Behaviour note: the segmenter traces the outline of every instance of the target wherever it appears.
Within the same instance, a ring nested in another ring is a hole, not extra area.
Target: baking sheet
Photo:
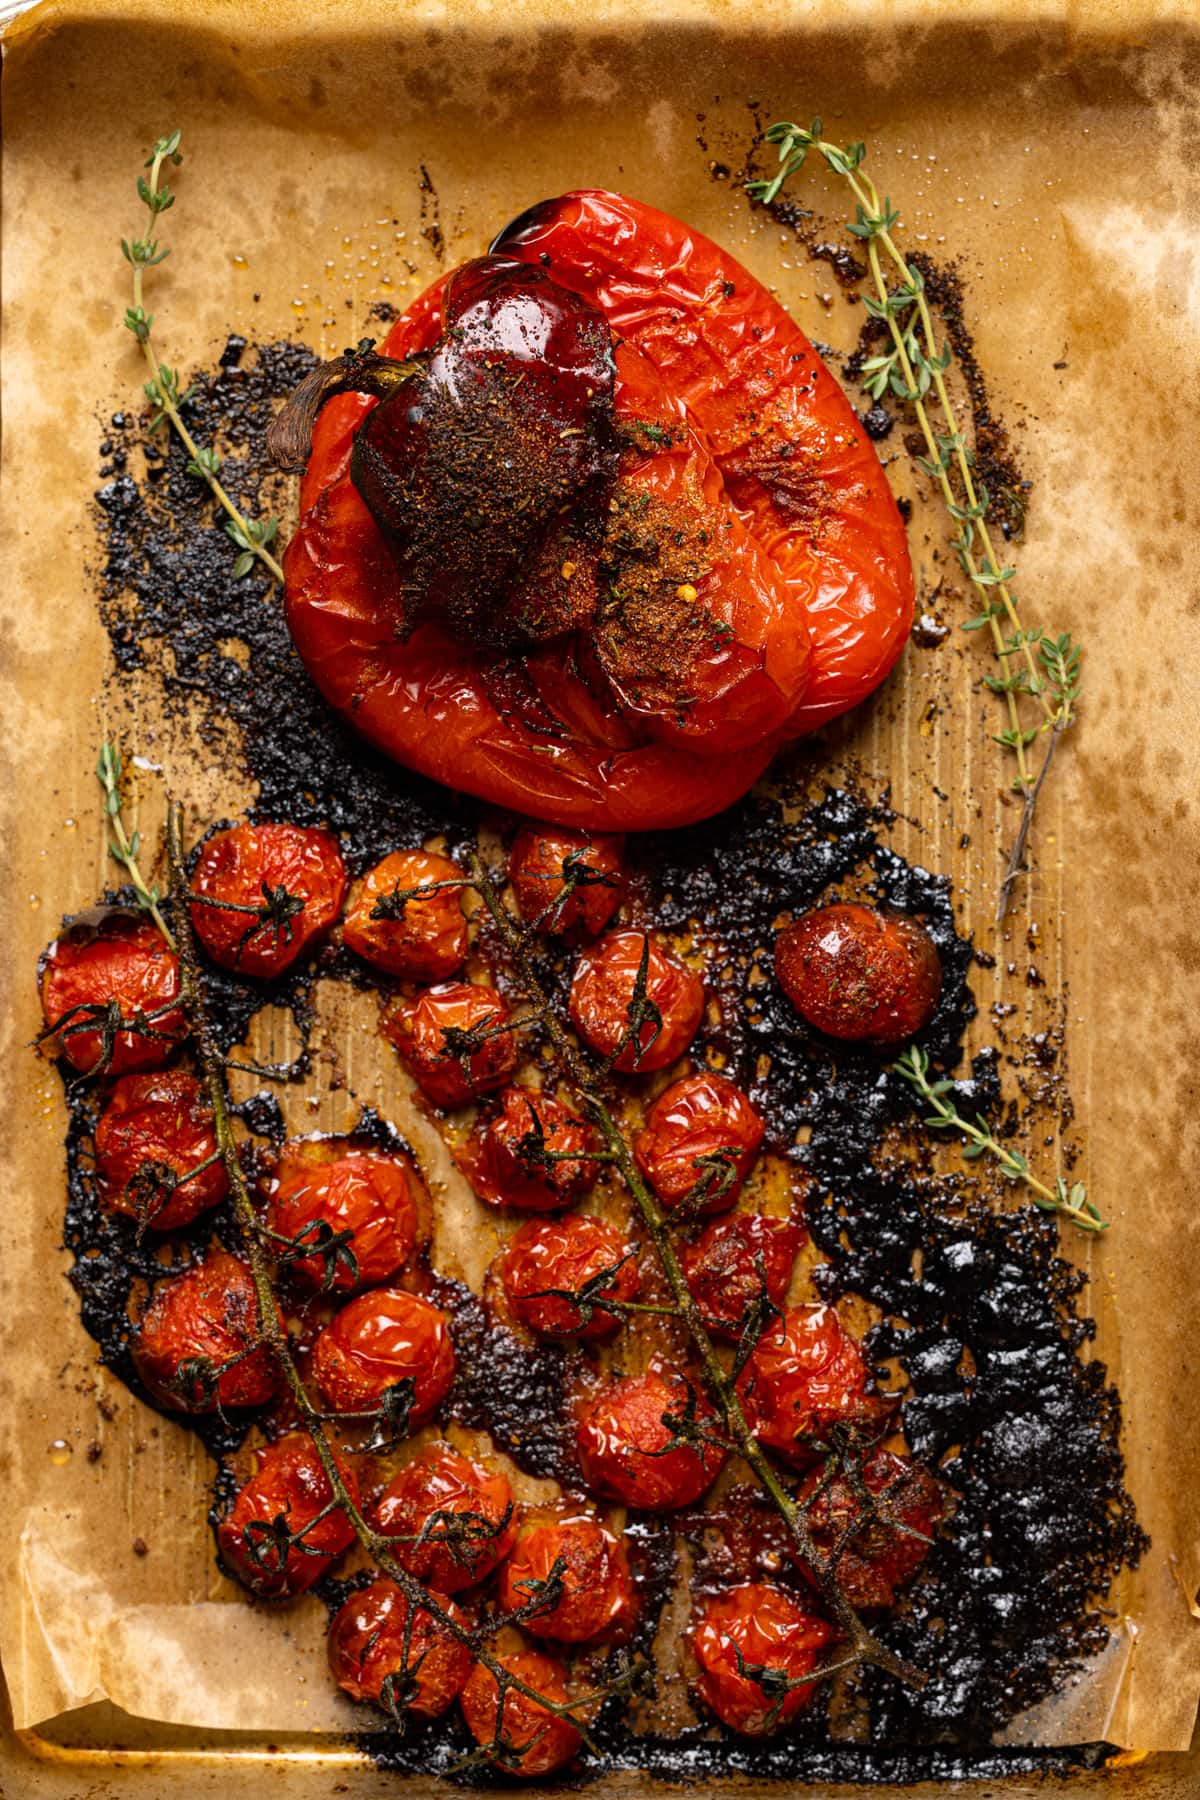
[[[292,9],[209,0],[173,23],[144,4],[42,6],[9,38],[4,77],[2,565],[4,569],[8,1015],[3,1026],[9,1205],[3,1267],[4,1557],[0,1644],[18,1726],[106,1697],[132,1713],[184,1725],[302,1732],[343,1727],[350,1715],[324,1676],[316,1603],[277,1615],[243,1605],[215,1572],[202,1509],[207,1463],[189,1436],[143,1409],[97,1365],[61,1271],[62,1107],[56,1078],[24,1050],[38,1023],[31,970],[60,913],[91,897],[106,878],[91,769],[106,719],[105,644],[89,600],[96,549],[88,514],[100,418],[140,399],[141,367],[121,323],[126,273],[115,241],[138,221],[132,180],[153,137],[179,123],[186,137],[179,206],[163,223],[173,259],[150,276],[158,332],[177,364],[212,363],[227,334],[303,336],[325,354],[354,339],[372,300],[405,301],[436,268],[435,225],[451,261],[482,249],[496,225],[541,195],[586,184],[625,187],[707,229],[774,284],[813,336],[849,343],[856,321],[821,297],[834,284],[709,168],[761,118],[822,112],[833,135],[866,138],[918,244],[964,262],[982,365],[1015,415],[1036,498],[1020,559],[1023,589],[1088,646],[1088,703],[1041,813],[1036,878],[1022,890],[994,976],[978,973],[981,1042],[991,1000],[1021,998],[1033,1029],[1047,1002],[1003,979],[1003,962],[1028,960],[1031,927],[1049,993],[1066,995],[1071,1087],[1085,1138],[1084,1174],[1114,1229],[1100,1242],[1065,1246],[1088,1263],[1100,1354],[1124,1392],[1130,1484],[1155,1547],[1115,1595],[1114,1645],[1099,1667],[1028,1728],[1035,1740],[1185,1748],[1200,1687],[1200,1464],[1190,1316],[1196,1236],[1190,1178],[1198,1150],[1189,985],[1199,956],[1190,907],[1200,752],[1190,541],[1200,504],[1181,391],[1200,338],[1192,139],[1198,49],[1167,8],[1058,10],[939,8],[676,6],[641,35],[622,6],[558,9],[328,4]],[[952,638],[937,654],[910,652],[898,680],[832,744],[830,768],[892,779],[898,850],[955,876],[961,922],[990,947],[999,843],[1013,832],[975,642]],[[135,698],[136,738],[203,817],[228,784]],[[337,1025],[355,1090],[419,1136],[392,1066],[371,1068],[368,1034]],[[841,217],[841,196],[814,173],[804,202]],[[303,1109],[303,1129],[346,1121]]]

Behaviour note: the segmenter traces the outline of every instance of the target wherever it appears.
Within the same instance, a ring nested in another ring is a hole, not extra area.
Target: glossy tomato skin
[[[47,1031],[61,1023],[61,1030],[43,1039],[50,1052],[63,1056],[81,1074],[106,1073],[118,1075],[128,1071],[161,1067],[188,1033],[187,1021],[178,1006],[180,983],[178,960],[150,919],[119,910],[73,923],[46,949],[39,970],[40,997]],[[140,1028],[116,1031],[109,1054],[105,1055],[102,1025],[95,1013],[79,1009],[102,1008],[115,1001],[122,1021]]]
[[[940,1486],[928,1470],[881,1448],[868,1458],[862,1469],[863,1485],[886,1509],[888,1517],[868,1518],[844,1474],[825,1484],[820,1469],[811,1472],[800,1487],[800,1497],[807,1502],[809,1526],[818,1548],[827,1554],[839,1544],[838,1583],[851,1605],[861,1612],[892,1607],[897,1589],[916,1571],[928,1556],[936,1527],[946,1511]],[[861,1520],[861,1527],[852,1537],[845,1534]],[[803,1574],[806,1566],[796,1559]]]
[[[490,1206],[538,1212],[561,1210],[592,1184],[597,1165],[584,1154],[596,1148],[595,1132],[546,1092],[515,1085],[504,1088],[498,1112],[480,1120],[458,1158],[478,1197]],[[540,1135],[545,1148],[554,1158],[549,1167],[538,1164],[534,1150],[523,1148]]]
[[[737,1339],[764,1291],[770,1306],[783,1308],[795,1260],[808,1238],[807,1230],[795,1223],[761,1214],[739,1213],[711,1222],[694,1242],[683,1247],[681,1258],[684,1274],[707,1329],[718,1336]]]
[[[377,1503],[373,1521],[379,1532],[394,1539],[390,1550],[400,1565],[424,1584],[449,1594],[485,1579],[510,1553],[517,1534],[517,1516],[508,1479],[460,1454],[444,1441],[426,1446],[391,1479]],[[465,1519],[456,1532],[453,1520]]]
[[[222,1250],[213,1250],[199,1264],[158,1284],[139,1326],[133,1356],[140,1377],[156,1400],[167,1409],[190,1412],[259,1406],[272,1398],[278,1387],[278,1375],[271,1351],[263,1344],[242,1355],[258,1336],[257,1298],[249,1265]],[[190,1383],[180,1375],[181,1364],[205,1358],[215,1372],[232,1362],[217,1378],[214,1386],[198,1374]]]
[[[418,1609],[408,1629],[409,1601],[394,1581],[382,1576],[354,1594],[340,1608],[331,1622],[326,1646],[330,1670],[337,1685],[354,1700],[386,1704],[382,1690],[390,1677],[392,1704],[420,1718],[434,1718],[445,1712],[462,1690],[475,1662],[470,1649],[427,1610]],[[463,1616],[447,1596],[435,1593],[431,1597],[443,1611],[465,1626]]]
[[[704,1070],[673,1083],[656,1099],[634,1144],[635,1160],[659,1200],[668,1211],[686,1202],[690,1211],[713,1214],[733,1206],[765,1133],[765,1125],[746,1095],[730,1079]]]
[[[744,1735],[761,1736],[789,1723],[811,1701],[816,1683],[787,1690],[781,1700],[772,1692],[769,1676],[755,1677],[751,1670],[778,1671],[790,1681],[804,1682],[821,1663],[823,1650],[835,1635],[829,1623],[807,1612],[793,1596],[769,1584],[753,1582],[730,1588],[700,1602],[690,1629],[691,1645],[699,1666],[698,1689],[706,1704],[724,1724]]]
[[[311,1365],[313,1376],[331,1408],[342,1413],[368,1412],[379,1405],[385,1389],[405,1379],[413,1382],[413,1399],[408,1421],[411,1429],[427,1422],[450,1390],[456,1364],[447,1315],[424,1299],[396,1287],[370,1291],[349,1302],[321,1332],[315,1343]]]
[[[171,1230],[186,1225],[224,1198],[229,1189],[225,1169],[220,1160],[201,1168],[217,1151],[212,1113],[197,1077],[177,1070],[127,1075],[118,1080],[95,1128],[95,1150],[107,1204],[157,1230]],[[198,1168],[200,1173],[172,1182]]]
[[[503,999],[490,986],[448,981],[427,990],[414,1001],[396,1000],[385,1009],[381,1019],[381,1032],[392,1044],[427,1098],[440,1107],[456,1107],[502,1087],[511,1076],[518,1060],[515,1033],[505,1029],[511,1018]],[[446,1033],[466,1032],[477,1034],[478,1048],[466,1047],[461,1058],[454,1057],[454,1037]]]
[[[497,1767],[526,1779],[550,1773],[570,1761],[582,1742],[578,1729],[566,1718],[553,1714],[514,1688],[505,1694],[500,1736],[512,1750],[499,1758]],[[476,1664],[460,1696],[461,1711],[470,1733],[480,1745],[489,1745],[495,1740],[499,1697],[496,1680],[481,1662]],[[503,1653],[497,1660],[537,1692],[558,1705],[570,1698],[565,1665],[557,1658],[535,1649]]]
[[[707,1399],[678,1370],[654,1357],[644,1375],[611,1379],[579,1410],[575,1445],[585,1483],[592,1492],[641,1510],[668,1510],[690,1505],[704,1493],[721,1469],[725,1452],[715,1445],[681,1443],[667,1450],[673,1434],[663,1415],[683,1421],[691,1404],[696,1422],[717,1429],[718,1421]]]
[[[575,943],[597,935],[609,922],[622,900],[624,891],[623,836],[525,826],[517,833],[509,863],[509,874],[523,920],[537,930]],[[577,866],[587,871],[569,892],[566,886],[570,871]]]
[[[256,922],[254,915],[193,901],[191,911],[195,930],[209,956],[221,966],[247,976],[269,980],[281,974],[333,925],[340,913],[346,885],[346,871],[337,839],[328,831],[291,825],[242,823],[214,833],[201,848],[192,877],[192,892],[207,899],[258,908],[267,904],[265,890],[285,890],[284,917]]]
[[[564,1509],[548,1509],[525,1515],[518,1532],[516,1546],[503,1567],[499,1592],[500,1605],[507,1612],[530,1606],[539,1598],[535,1584],[548,1582],[557,1563],[563,1564],[556,1579],[562,1596],[554,1606],[522,1621],[522,1628],[535,1636],[567,1643],[588,1643],[602,1636],[625,1635],[637,1611],[637,1598],[625,1551],[620,1541],[592,1514]],[[542,1588],[543,1597],[550,1598],[552,1591]]]
[[[938,953],[926,929],[910,917],[855,903],[838,903],[808,913],[784,929],[776,940],[775,963],[780,985],[810,1025],[836,1039],[894,1045],[925,1028],[936,1011],[943,975]]]
[[[333,1490],[309,1437],[297,1431],[255,1450],[255,1470],[239,1491],[227,1516],[217,1527],[220,1555],[228,1571],[260,1598],[291,1599],[313,1585],[356,1539],[352,1523],[340,1506],[314,1524],[333,1496]],[[290,1535],[305,1533],[302,1540],[283,1551],[251,1527],[260,1522],[269,1527],[279,1515],[285,1517]],[[345,1487],[356,1507],[360,1500],[357,1477],[340,1455],[335,1459]]]
[[[292,1140],[281,1151],[273,1173],[265,1185],[267,1226],[282,1237],[295,1238],[313,1221],[328,1223],[335,1234],[350,1229],[354,1235],[349,1247],[358,1263],[356,1276],[343,1261],[334,1268],[332,1289],[343,1293],[385,1282],[408,1262],[417,1244],[418,1220],[415,1173],[405,1156],[358,1145],[353,1139],[311,1138]],[[288,1263],[290,1272],[311,1287],[325,1286],[325,1260],[316,1256]]]
[[[388,855],[368,872],[354,894],[343,925],[343,941],[357,954],[383,971],[404,979],[432,983],[443,981],[459,972],[469,951],[467,925],[461,906],[462,886],[440,887],[435,884],[463,881],[460,869],[446,857],[421,850],[401,850]],[[406,890],[425,887],[426,894],[403,899]]]
[[[570,991],[570,1013],[576,1028],[588,1046],[605,1060],[616,1055],[612,1066],[621,1072],[645,1074],[667,1067],[685,1052],[695,1036],[703,1014],[705,998],[702,980],[647,933],[637,930],[610,931],[580,956]],[[661,1029],[650,1017],[643,1018],[637,1034],[616,1053],[633,1024],[629,1014],[644,956],[646,960],[645,996],[661,1013]]]
[[[617,1231],[599,1219],[583,1215],[570,1215],[556,1220],[529,1220],[510,1240],[495,1264],[513,1317],[538,1335],[600,1341],[613,1337],[621,1328],[622,1316],[597,1306],[591,1312],[568,1299],[557,1298],[549,1289],[579,1296],[585,1286],[606,1271],[616,1271],[593,1296],[620,1302],[634,1299],[641,1283],[635,1254]]]
[[[847,1333],[833,1305],[820,1304],[791,1307],[762,1334],[737,1384],[752,1429],[763,1444],[800,1465],[814,1460],[835,1424],[869,1430],[890,1412],[895,1402],[869,1392],[869,1377],[858,1343]]]

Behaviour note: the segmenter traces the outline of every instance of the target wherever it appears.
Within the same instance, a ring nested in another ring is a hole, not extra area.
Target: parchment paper
[[[141,1716],[199,1726],[329,1731],[351,1720],[324,1673],[316,1603],[276,1613],[243,1605],[215,1572],[202,1509],[207,1462],[189,1435],[145,1410],[96,1364],[60,1253],[63,1110],[57,1080],[25,1049],[38,1024],[32,969],[60,914],[87,902],[107,877],[91,769],[106,720],[106,646],[91,603],[98,421],[139,402],[143,372],[121,320],[128,296],[116,240],[140,219],[132,183],[156,134],[181,125],[188,157],[163,231],[174,255],[149,277],[156,332],[174,364],[211,363],[231,328],[256,339],[297,332],[327,355],[358,337],[372,300],[404,302],[435,269],[438,231],[450,260],[478,252],[499,224],[538,197],[580,184],[621,186],[696,222],[772,281],[812,335],[849,344],[858,320],[823,298],[833,277],[760,220],[710,166],[762,119],[822,111],[832,134],[869,139],[877,180],[892,191],[918,244],[962,260],[980,352],[1036,484],[1020,579],[1033,607],[1087,644],[1085,721],[1060,758],[1037,828],[1037,866],[1000,945],[991,940],[998,848],[1014,830],[975,639],[910,654],[886,693],[825,746],[829,769],[892,782],[899,850],[955,877],[960,919],[1000,961],[974,978],[984,1042],[991,1002],[1021,996],[1029,1029],[1047,1019],[1048,998],[1001,976],[1033,960],[1064,1007],[1083,1174],[1114,1227],[1101,1241],[1064,1244],[1089,1269],[1097,1348],[1124,1393],[1129,1480],[1154,1549],[1114,1595],[1114,1643],[1091,1673],[1014,1734],[1042,1742],[1103,1738],[1144,1751],[1187,1746],[1200,1690],[1200,1469],[1194,1311],[1196,1254],[1195,811],[1199,769],[1194,378],[1200,339],[1194,143],[1198,48],[1183,8],[883,5],[670,4],[640,33],[632,7],[506,5],[193,3],[174,21],[152,2],[42,4],[7,39],[4,84],[2,565],[4,569],[6,1005],[3,1038],[3,1488],[0,1647],[19,1727],[105,1696]],[[492,1246],[390,1060],[376,1063],[370,1016],[329,1016],[325,1042],[356,1100],[374,1100],[414,1138],[440,1202],[439,1262],[477,1278]],[[228,771],[132,694],[136,742],[198,810],[236,808]],[[312,1110],[288,1093],[296,1130],[349,1122],[349,1091]],[[814,172],[805,202],[840,219],[843,197]]]

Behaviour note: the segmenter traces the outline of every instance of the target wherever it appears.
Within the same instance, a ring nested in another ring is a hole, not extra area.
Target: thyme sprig
[[[156,410],[147,429],[152,433],[166,421],[176,433],[188,452],[187,471],[203,481],[227,516],[225,528],[239,552],[232,569],[236,579],[247,574],[257,559],[278,583],[283,581],[283,569],[268,547],[278,534],[278,519],[249,520],[236,505],[219,479],[220,459],[213,448],[199,445],[182,417],[181,409],[194,392],[193,386],[180,390],[178,372],[160,361],[152,334],[153,317],[145,308],[144,276],[147,270],[162,263],[169,254],[156,235],[158,219],[175,203],[175,196],[163,179],[164,168],[182,163],[181,132],[176,130],[158,139],[144,165],[150,175],[138,175],[137,192],[148,213],[143,235],[121,240],[121,251],[132,270],[133,304],[126,310],[124,323],[142,349],[151,374],[143,389]]]
[[[1110,1227],[1088,1196],[1084,1182],[1069,1183],[1060,1176],[1052,1190],[1031,1172],[1026,1156],[998,1140],[981,1114],[972,1122],[963,1118],[947,1097],[955,1085],[948,1079],[930,1079],[928,1054],[918,1046],[912,1046],[891,1066],[916,1091],[931,1110],[923,1122],[930,1130],[958,1130],[966,1140],[961,1152],[965,1160],[975,1160],[987,1154],[994,1158],[1006,1180],[1023,1183],[1031,1189],[1035,1205],[1041,1210],[1060,1214],[1081,1230],[1096,1234]]]
[[[790,122],[771,125],[765,137],[778,147],[779,167],[773,178],[748,183],[749,194],[769,205],[813,149],[847,183],[856,202],[856,216],[846,229],[865,245],[875,296],[863,296],[867,313],[886,325],[891,349],[863,363],[864,389],[876,401],[888,392],[912,406],[928,453],[918,464],[935,483],[959,532],[951,542],[961,567],[981,597],[982,610],[962,627],[969,631],[987,629],[1002,672],[983,676],[986,687],[1004,699],[1007,724],[994,740],[1014,754],[1017,772],[1012,790],[1022,796],[1022,817],[998,892],[997,925],[1002,923],[1024,858],[1036,804],[1059,738],[1073,724],[1080,687],[1081,650],[1068,633],[1051,638],[1042,628],[1023,625],[1012,588],[1016,568],[999,557],[988,526],[989,494],[976,472],[976,457],[959,422],[945,377],[953,359],[950,342],[939,344],[922,271],[900,251],[893,235],[901,216],[865,171],[866,144],[837,145],[825,139],[819,117],[807,129]],[[1049,739],[1036,779],[1029,759],[1030,746],[1048,733]],[[889,289],[883,258],[899,273],[899,284]],[[1037,713],[1033,725],[1026,724],[1031,701]],[[942,430],[930,412],[934,404],[940,411]]]
[[[101,745],[95,771],[104,793],[104,813],[109,832],[108,853],[123,869],[134,892],[136,904],[150,915],[170,949],[175,950],[174,939],[164,920],[160,907],[161,896],[157,885],[147,884],[141,872],[138,861],[141,845],[140,834],[135,830],[131,835],[127,833],[123,822],[120,783],[123,773],[123,764],[119,749],[107,739]]]

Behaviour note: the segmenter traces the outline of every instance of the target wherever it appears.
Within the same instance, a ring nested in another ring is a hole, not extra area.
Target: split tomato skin
[[[761,1335],[739,1379],[737,1388],[751,1429],[763,1444],[801,1467],[817,1459],[832,1427],[841,1425],[865,1431],[877,1425],[893,1409],[894,1401],[870,1392],[870,1381],[859,1344],[847,1332],[835,1308],[824,1303],[791,1307]]]
[[[509,874],[523,921],[536,930],[575,943],[600,934],[622,902],[625,884],[624,836],[527,826],[519,830],[510,855]],[[583,870],[572,889],[567,886],[573,870]]]
[[[690,1409],[697,1424],[717,1429],[718,1417],[704,1395],[677,1369],[655,1357],[643,1375],[611,1379],[579,1410],[575,1446],[585,1484],[593,1493],[640,1510],[672,1510],[693,1504],[709,1488],[723,1465],[726,1453],[716,1445],[680,1443],[669,1449],[674,1431],[664,1421],[664,1414],[682,1422]]]
[[[132,1357],[140,1377],[159,1404],[170,1410],[199,1413],[259,1406],[273,1398],[279,1384],[272,1352],[263,1343],[250,1350],[258,1335],[258,1301],[250,1266],[223,1250],[213,1250],[202,1262],[158,1284],[138,1328]],[[203,1359],[217,1372],[228,1362],[233,1364],[207,1383],[199,1374],[190,1382],[180,1376],[181,1365]]]
[[[765,1133],[765,1125],[746,1095],[729,1078],[704,1070],[673,1083],[655,1100],[633,1145],[636,1162],[658,1199],[668,1211],[687,1202],[689,1210],[711,1214],[731,1208],[734,1204]]]
[[[736,1340],[740,1337],[752,1310],[764,1297],[770,1306],[783,1308],[797,1255],[809,1238],[804,1226],[762,1214],[738,1212],[710,1223],[695,1241],[684,1246],[681,1257],[684,1275],[707,1330],[715,1335]]]
[[[754,1582],[727,1589],[700,1602],[690,1627],[690,1642],[699,1667],[697,1686],[704,1701],[724,1724],[745,1736],[761,1736],[787,1724],[810,1702],[817,1685],[806,1680],[821,1663],[823,1651],[836,1634],[827,1622],[806,1611],[794,1597],[771,1584]],[[805,1683],[776,1697],[767,1671],[777,1671],[789,1681]],[[763,1670],[765,1675],[756,1680],[752,1670]]]
[[[386,1705],[382,1692],[389,1677],[394,1684],[393,1703],[420,1718],[434,1718],[445,1712],[462,1690],[475,1662],[471,1650],[431,1613],[419,1607],[409,1628],[410,1601],[395,1582],[382,1576],[352,1595],[332,1618],[327,1641],[329,1668],[337,1685],[355,1701],[369,1701]],[[444,1612],[465,1626],[462,1614],[448,1597],[433,1592],[431,1597]]]
[[[255,824],[246,822],[215,832],[201,847],[193,872],[191,914],[196,933],[211,959],[234,973],[270,980],[284,973],[312,943],[328,931],[340,915],[346,884],[346,870],[337,840],[329,831],[280,823]],[[253,912],[230,910],[206,901],[256,909],[269,906],[269,892],[280,897],[277,917],[256,922]]]
[[[156,1230],[173,1230],[186,1225],[227,1196],[229,1182],[221,1160],[201,1168],[217,1151],[213,1116],[198,1078],[177,1070],[125,1075],[117,1081],[96,1126],[94,1144],[106,1204]]]
[[[625,1635],[637,1612],[637,1597],[623,1544],[592,1514],[546,1509],[523,1517],[513,1552],[503,1566],[499,1592],[500,1604],[506,1613],[531,1605],[537,1597],[536,1583],[546,1583],[558,1564],[562,1596],[553,1607],[523,1621],[521,1627],[532,1635],[567,1643],[590,1643],[603,1636]]]
[[[583,1739],[570,1719],[550,1712],[518,1690],[509,1688],[504,1698],[500,1735],[513,1751],[501,1754],[496,1766],[523,1779],[546,1775],[564,1766],[576,1753]],[[479,1745],[490,1745],[496,1737],[497,1715],[500,1709],[499,1692],[495,1678],[481,1662],[476,1664],[459,1699],[466,1726]],[[559,1658],[534,1649],[503,1653],[497,1661],[554,1704],[565,1704],[570,1698],[566,1668]]]
[[[586,1215],[570,1215],[561,1219],[528,1221],[510,1240],[495,1264],[512,1316],[541,1337],[573,1337],[597,1343],[615,1336],[623,1324],[620,1313],[607,1312],[598,1304],[589,1318],[579,1304],[548,1291],[557,1290],[576,1295],[607,1270],[616,1270],[593,1298],[621,1302],[634,1299],[641,1285],[636,1259],[618,1232],[600,1220]]]
[[[543,1091],[512,1084],[503,1091],[498,1112],[479,1121],[458,1158],[478,1198],[491,1207],[538,1212],[558,1211],[593,1184],[596,1166],[586,1155],[596,1147],[596,1134],[562,1103]],[[548,1167],[537,1163],[536,1143],[538,1136],[553,1159]]]
[[[349,1302],[318,1335],[311,1360],[312,1376],[332,1409],[346,1413],[365,1413],[377,1408],[387,1388],[407,1379],[414,1384],[408,1426],[413,1429],[429,1420],[451,1388],[456,1367],[447,1314],[424,1299],[397,1288],[374,1289]]]
[[[439,882],[462,883],[461,871],[448,858],[422,850],[396,850],[368,871],[353,895],[343,926],[343,942],[365,961],[398,978],[428,983],[442,982],[460,972],[468,953],[468,931],[460,900],[462,886],[438,887]],[[425,887],[429,892],[403,899],[406,890]]]
[[[289,1599],[309,1589],[355,1541],[354,1526],[341,1506],[314,1523],[333,1498],[333,1489],[309,1437],[297,1431],[255,1450],[255,1470],[239,1491],[230,1510],[216,1529],[220,1554],[226,1569],[256,1596],[266,1599]],[[258,1522],[269,1526],[282,1515],[292,1536],[305,1532],[301,1543],[293,1544],[284,1553],[253,1528]],[[357,1478],[346,1462],[334,1453],[339,1473],[356,1508],[360,1502]]]
[[[501,1472],[489,1470],[440,1441],[423,1449],[389,1481],[375,1507],[373,1522],[379,1533],[392,1538],[391,1553],[402,1567],[427,1586],[453,1594],[484,1579],[510,1554],[517,1534],[516,1510],[509,1482]],[[455,1519],[464,1519],[458,1538],[453,1536]]]
[[[426,990],[415,1001],[395,1000],[383,1012],[380,1028],[427,1098],[440,1108],[456,1108],[505,1085],[516,1067],[517,1051],[509,1010],[500,995],[491,987],[463,982],[446,982]],[[455,1033],[478,1034],[478,1048],[465,1047],[463,1057],[454,1056]]]
[[[838,903],[812,911],[785,928],[776,940],[775,963],[778,980],[797,1009],[812,1027],[836,1039],[890,1046],[913,1036],[928,1024],[937,1007],[942,981],[941,962],[926,928],[907,916],[856,903]]]
[[[161,1067],[188,1034],[187,1020],[177,1004],[181,992],[178,959],[149,918],[115,910],[70,924],[43,954],[39,970],[40,995],[46,1030],[43,1041],[54,1054],[63,1056],[80,1075],[114,1074]],[[115,1004],[121,1021],[138,1029],[116,1030],[106,1055],[102,1019],[89,1009],[101,1009]]]
[[[914,1574],[928,1556],[935,1529],[946,1512],[942,1489],[928,1470],[904,1457],[878,1448],[865,1462],[861,1481],[870,1495],[883,1501],[889,1518],[864,1519],[862,1504],[842,1472],[825,1484],[820,1470],[813,1470],[801,1485],[798,1497],[807,1504],[808,1525],[818,1548],[828,1555],[839,1544],[838,1583],[850,1604],[858,1611],[886,1610],[894,1604],[897,1589]],[[807,1566],[796,1558],[802,1574]]]
[[[264,1184],[267,1226],[281,1237],[294,1239],[313,1221],[326,1223],[335,1234],[350,1230],[354,1235],[348,1246],[358,1266],[356,1275],[343,1260],[336,1263],[330,1287],[340,1294],[384,1283],[406,1265],[417,1246],[418,1220],[415,1173],[405,1156],[357,1145],[353,1139],[295,1139],[283,1146],[271,1178]],[[326,1264],[320,1256],[288,1262],[289,1271],[309,1287],[326,1287]]]
[[[607,933],[580,956],[570,990],[569,1009],[573,1023],[586,1044],[621,1073],[648,1074],[671,1065],[688,1049],[700,1025],[705,1003],[704,985],[698,976],[647,932],[637,930],[618,930]],[[637,1032],[619,1049],[634,1023],[629,1016],[644,959],[646,971],[644,996],[661,1014],[661,1027],[650,1017],[644,1017]]]

